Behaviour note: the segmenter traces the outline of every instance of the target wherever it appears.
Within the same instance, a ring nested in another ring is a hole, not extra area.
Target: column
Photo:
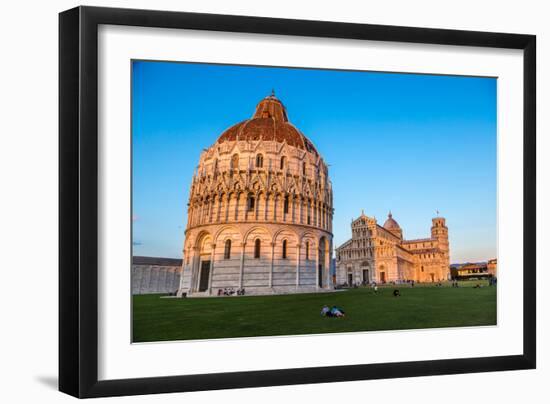
[[[203,200],[201,203],[199,217],[199,224],[203,224],[204,223],[206,202]]]
[[[217,208],[216,217],[215,221],[217,222],[221,221],[220,220],[221,209],[223,204],[223,195],[219,195],[218,199],[218,203]]]
[[[265,198],[264,215],[264,220],[267,221],[268,219],[268,215],[269,199],[269,195],[266,191]]]
[[[185,261],[187,256],[187,252],[186,254],[184,250],[183,252],[183,256],[182,263],[180,271],[180,277],[177,295],[179,297],[181,297],[182,293],[183,286],[183,282],[185,266]]]
[[[192,204],[190,212],[190,218],[191,224],[193,227],[196,223],[196,206],[194,202],[192,202]]]
[[[188,209],[187,216],[187,228],[191,227],[193,224],[193,214],[192,205],[190,205]]]
[[[320,256],[319,250],[320,252],[319,246],[317,246],[316,249],[315,269],[315,281],[316,289],[319,289],[319,254]]]
[[[286,214],[284,213],[285,195],[281,193],[280,213],[280,221],[286,222]]]
[[[193,254],[190,259],[191,265],[190,272],[190,277],[189,292],[191,292],[195,290],[195,285],[196,271],[196,266],[198,247],[194,247],[192,248]]]
[[[301,245],[299,244],[298,243],[296,247],[297,249],[296,270],[296,289],[300,288],[299,287],[300,281],[300,255]]]
[[[317,221],[318,217],[318,205],[316,200],[315,200],[312,207],[313,212],[312,219],[312,224],[317,227],[318,225]]]
[[[194,256],[193,265],[194,280],[193,285],[193,291],[197,291],[199,287],[200,275],[200,251],[198,247],[197,246],[196,251]]]
[[[208,211],[208,218],[207,222],[210,223],[212,223],[212,218],[214,210],[215,204],[215,195],[211,200],[209,204]]]
[[[275,243],[271,243],[271,261],[270,265],[269,282],[269,287],[272,288],[273,286],[273,277],[274,263],[274,259]]]
[[[260,205],[260,194],[256,194],[255,197],[254,217],[254,221],[258,221]]]
[[[210,296],[212,293],[211,286],[212,288],[212,281],[214,269],[214,265],[215,253],[216,244],[212,244],[211,256],[210,263],[209,277],[208,286],[208,292]]]
[[[238,221],[239,217],[239,208],[240,208],[239,204],[241,193],[237,193],[236,196],[236,200],[234,216],[234,220],[237,221]]]
[[[275,194],[273,200],[273,221],[277,222],[277,210],[279,199],[279,195],[277,194]]]
[[[245,254],[245,249],[246,243],[241,243],[242,250],[241,251],[240,271],[239,282],[239,288],[242,289],[243,287],[244,266]]]
[[[228,194],[226,198],[226,203],[223,220],[225,222],[229,221],[228,220],[229,212],[229,208],[230,204],[231,194]]]
[[[327,249],[325,252],[325,264],[324,273],[326,281],[325,282],[325,288],[331,289],[332,287],[331,266],[332,261],[331,258],[330,253],[332,250],[333,245],[332,244],[332,240],[326,240],[327,245]]]

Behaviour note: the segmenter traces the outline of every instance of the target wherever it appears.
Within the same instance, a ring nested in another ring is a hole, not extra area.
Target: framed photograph
[[[536,38],[531,35],[479,32],[174,12],[80,7],[59,14],[60,146],[59,389],[80,398],[526,369],[536,367],[535,82]]]

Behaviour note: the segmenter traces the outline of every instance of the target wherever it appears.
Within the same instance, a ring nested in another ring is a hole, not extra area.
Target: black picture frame
[[[536,36],[530,35],[419,28],[317,21],[143,10],[87,7],[78,7],[59,14],[59,268],[59,391],[82,398],[300,384],[510,370],[536,368],[536,200]],[[382,41],[518,49],[523,50],[524,69],[523,110],[523,178],[524,182],[523,231],[523,353],[519,355],[489,357],[288,369],[98,381],[98,136],[98,28],[100,24],[201,30]]]

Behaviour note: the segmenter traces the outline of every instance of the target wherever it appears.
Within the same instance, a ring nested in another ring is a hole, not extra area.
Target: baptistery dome
[[[251,119],[244,120],[229,128],[218,138],[217,143],[221,143],[233,141],[255,141],[259,140],[283,142],[291,146],[317,154],[317,152],[311,141],[289,122],[286,109],[280,100],[273,95],[270,95],[262,100],[257,106],[254,114]]]
[[[332,188],[328,175],[328,167],[311,141],[289,122],[286,107],[272,94],[259,101],[251,118],[232,126],[221,134],[213,145],[203,150],[191,183],[185,236],[183,272],[179,293],[190,295],[215,295],[229,289],[238,290],[247,294],[284,293],[323,291],[331,289],[330,264],[332,253]]]

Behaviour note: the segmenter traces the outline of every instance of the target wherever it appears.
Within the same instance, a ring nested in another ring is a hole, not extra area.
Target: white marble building
[[[289,122],[284,105],[272,94],[259,102],[252,118],[239,123],[226,130],[213,145],[204,150],[192,181],[188,206],[188,221],[184,241],[182,274],[179,293],[194,296],[217,295],[222,288],[244,289],[247,294],[295,293],[331,290],[332,284],[329,272],[332,253],[332,219],[333,215],[332,190],[327,166],[310,140]]]

